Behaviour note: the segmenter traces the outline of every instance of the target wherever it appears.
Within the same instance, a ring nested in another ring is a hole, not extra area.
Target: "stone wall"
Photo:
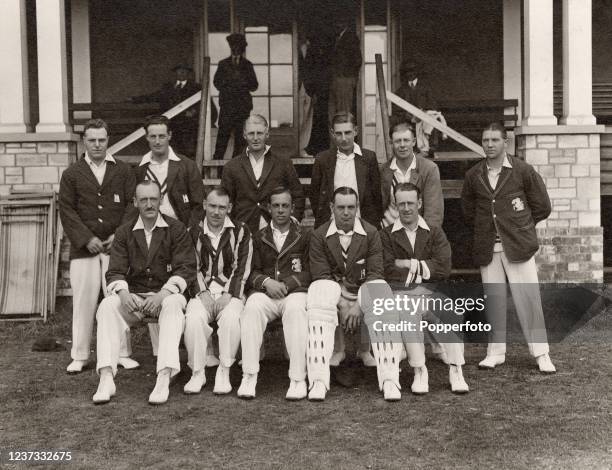
[[[13,191],[28,192],[53,191],[59,191],[59,184],[62,173],[72,162],[76,161],[77,151],[77,137],[71,134],[47,136],[40,134],[26,134],[11,136],[5,135],[0,137],[4,141],[0,141],[0,195],[6,195]],[[65,237],[62,243],[58,280],[58,295],[71,295],[69,279],[69,264],[68,259],[69,243]]]
[[[541,281],[570,282],[603,282],[603,230],[601,226],[600,193],[600,134],[603,130],[596,126],[556,126],[547,128],[525,127],[517,130],[517,155],[532,165],[544,179],[552,204],[552,212],[549,218],[538,225],[538,232],[540,239],[540,250],[537,256]]]

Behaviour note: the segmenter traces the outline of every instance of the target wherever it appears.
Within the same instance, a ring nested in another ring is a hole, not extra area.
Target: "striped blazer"
[[[217,250],[215,250],[208,236],[204,234],[204,219],[198,224],[192,227],[189,231],[196,248],[197,264],[197,283],[192,289],[192,294],[196,295],[209,290],[211,283],[215,282],[222,286],[224,292],[230,293],[234,297],[241,299],[245,297],[245,286],[250,275],[252,266],[253,252],[252,236],[245,223],[233,221],[234,227],[224,227]]]

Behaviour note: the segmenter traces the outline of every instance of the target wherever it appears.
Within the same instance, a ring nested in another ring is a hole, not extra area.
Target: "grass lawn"
[[[484,345],[466,345],[465,376],[472,392],[460,397],[450,393],[445,365],[429,359],[430,393],[419,398],[408,393],[413,375],[406,364],[401,376],[404,395],[400,402],[387,404],[377,390],[375,369],[361,370],[356,386],[349,389],[334,385],[323,403],[287,402],[283,399],[288,385],[287,362],[274,350],[262,364],[256,399],[243,402],[234,395],[242,374],[237,366],[232,369],[233,394],[219,398],[211,393],[215,369],[207,369],[208,382],[200,396],[184,396],[181,389],[189,377],[186,364],[172,387],[168,404],[156,408],[146,402],[155,381],[155,364],[144,328],[133,333],[134,358],[142,363],[139,371],[120,371],[116,379],[117,393],[109,405],[95,406],[90,401],[99,381],[93,368],[78,376],[66,376],[65,368],[69,361],[71,300],[60,298],[58,313],[49,323],[0,323],[0,446],[2,467],[8,450],[71,450],[73,457],[72,468],[327,468],[612,468],[612,307],[602,312],[561,343],[551,345],[551,356],[559,372],[554,376],[540,375],[525,345],[509,345],[506,364],[493,371],[479,371],[475,365],[485,355]],[[31,352],[32,341],[44,334],[56,336],[66,345],[66,352]]]

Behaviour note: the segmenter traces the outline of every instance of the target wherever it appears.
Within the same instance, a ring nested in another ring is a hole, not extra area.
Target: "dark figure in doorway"
[[[214,155],[214,159],[223,159],[231,133],[234,132],[234,155],[240,154],[246,145],[243,136],[243,126],[253,107],[251,93],[258,89],[258,83],[252,63],[244,57],[247,45],[244,35],[235,33],[226,37],[231,50],[231,55],[219,63],[213,82],[215,86],[219,91],[219,101],[220,111],[218,127],[219,128]]]
[[[164,113],[201,90],[200,84],[195,82],[191,77],[193,71],[192,67],[186,64],[179,64],[172,69],[175,74],[175,80],[164,84],[161,89],[153,93],[132,98],[132,102],[137,103],[158,102],[160,107],[160,113]],[[199,122],[199,103],[197,103],[171,119],[174,131],[172,137],[172,144],[175,151],[194,160],[196,151],[198,126]],[[217,111],[213,104],[211,111],[211,121],[215,123],[217,116]]]

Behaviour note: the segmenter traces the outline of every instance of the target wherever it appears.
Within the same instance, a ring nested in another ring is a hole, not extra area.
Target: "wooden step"
[[[470,161],[479,160],[483,158],[474,152],[468,151],[443,151],[439,152],[434,152],[434,162],[459,161]]]
[[[298,157],[291,158],[293,165],[313,165],[316,159],[314,157],[304,158]],[[203,162],[203,167],[219,167],[223,166],[231,160],[209,160]]]
[[[463,180],[456,179],[458,180],[442,180],[441,182],[443,193],[445,199],[456,199],[460,198],[463,184]],[[219,185],[221,181],[219,178],[204,178],[203,183],[206,188],[210,188]],[[301,185],[310,186],[311,178],[300,178]]]

